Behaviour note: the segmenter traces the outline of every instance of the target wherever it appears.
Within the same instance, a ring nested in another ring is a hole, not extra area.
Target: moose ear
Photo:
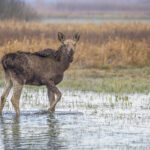
[[[77,33],[73,36],[73,40],[77,43],[78,42],[80,38],[80,34],[78,33]]]
[[[59,32],[58,33],[58,40],[62,43],[64,43],[65,39],[65,37],[63,33]]]

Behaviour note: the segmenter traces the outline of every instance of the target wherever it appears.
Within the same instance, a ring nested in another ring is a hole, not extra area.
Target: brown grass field
[[[90,23],[76,24],[47,24],[31,22],[30,23],[26,22],[10,21],[0,21],[0,57],[7,53],[12,52],[19,50],[30,51],[32,52],[47,48],[52,48],[57,49],[60,44],[57,39],[57,33],[58,31],[62,32],[70,39],[74,32],[78,32],[81,34],[81,38],[78,44],[75,55],[75,59],[72,66],[83,68],[96,68],[115,67],[122,66],[120,67],[137,66],[150,66],[150,24],[146,23],[112,23],[94,24]]]

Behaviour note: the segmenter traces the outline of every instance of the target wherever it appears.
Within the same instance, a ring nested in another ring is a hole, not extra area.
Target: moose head
[[[62,43],[61,52],[62,53],[67,54],[68,57],[70,62],[74,61],[73,60],[73,57],[75,49],[76,49],[76,45],[80,38],[80,34],[78,33],[74,34],[73,39],[66,39],[64,34],[60,32],[58,32],[58,40]]]

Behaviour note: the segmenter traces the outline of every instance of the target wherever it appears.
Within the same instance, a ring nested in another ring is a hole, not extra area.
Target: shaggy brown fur
[[[75,34],[73,40],[65,40],[65,38],[63,34],[62,33],[58,33],[58,38],[61,43],[62,41],[62,44],[57,51],[50,49],[48,49],[33,53],[27,52],[18,51],[14,53],[10,53],[3,56],[2,61],[2,65],[5,73],[5,77],[6,83],[4,91],[1,97],[1,99],[0,114],[1,114],[8,95],[10,90],[13,85],[13,95],[11,99],[11,101],[14,107],[17,114],[21,113],[20,112],[19,107],[19,100],[24,83],[25,84],[30,85],[34,85],[38,86],[45,85],[47,86],[49,100],[51,105],[49,109],[49,111],[53,112],[57,103],[61,98],[61,93],[57,87],[55,86],[62,81],[64,72],[67,68],[68,70],[69,65],[73,60],[74,51],[76,46],[76,44],[79,39],[79,34]],[[57,99],[55,101],[54,96],[55,93],[57,95]]]

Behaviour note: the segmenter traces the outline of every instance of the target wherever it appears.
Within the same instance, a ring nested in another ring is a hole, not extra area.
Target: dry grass
[[[59,31],[63,32],[67,35],[68,39],[73,33],[77,32],[81,32],[81,39],[78,45],[75,55],[74,66],[89,68],[113,67],[120,66],[150,66],[150,24],[138,23],[113,23],[93,24],[89,24],[85,23],[81,24],[53,24],[31,23],[24,22],[6,21],[0,21],[0,57],[9,52],[18,51],[16,50],[32,51],[30,52],[36,51],[47,48],[52,48],[57,49],[60,44],[57,39],[57,32]]]

